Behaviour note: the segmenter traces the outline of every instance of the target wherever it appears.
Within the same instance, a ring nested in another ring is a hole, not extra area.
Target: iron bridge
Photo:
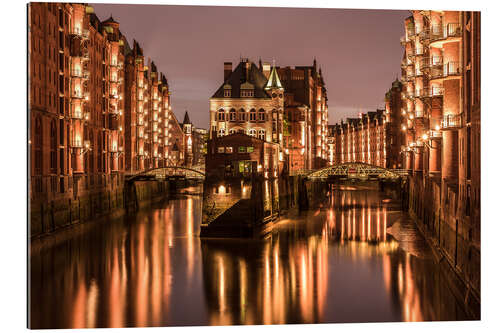
[[[309,180],[316,180],[341,179],[364,180],[372,179],[379,180],[393,180],[407,176],[408,176],[408,170],[402,169],[389,169],[364,163],[354,162],[349,162],[326,167],[318,170],[312,171],[305,176]]]
[[[184,179],[191,180],[204,180],[205,176],[204,169],[198,168],[192,168],[181,166],[165,166],[167,167],[154,168],[146,170],[141,172],[125,175],[127,181],[152,180]]]

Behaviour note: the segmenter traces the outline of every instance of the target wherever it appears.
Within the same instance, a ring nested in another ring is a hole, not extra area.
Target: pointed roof
[[[228,98],[224,96],[224,87],[230,85],[231,87],[231,98],[240,98],[240,90],[242,85],[246,82],[253,85],[254,89],[254,98],[270,98],[270,95],[266,92],[265,87],[268,80],[259,68],[253,63],[243,59],[232,72],[226,81],[221,84],[217,90],[212,96],[211,98]],[[247,75],[246,63],[250,62]]]
[[[112,14],[109,18],[102,22],[102,24],[116,24],[119,22],[117,22],[113,19]]]
[[[265,89],[268,90],[274,88],[283,89],[278,75],[276,69],[276,67],[273,63],[273,67],[267,83]]]
[[[185,124],[192,124],[189,117],[188,112],[186,109],[183,122],[183,126]]]

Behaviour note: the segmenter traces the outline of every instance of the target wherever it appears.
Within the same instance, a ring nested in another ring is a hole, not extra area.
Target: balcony
[[[461,70],[459,62],[449,62],[443,65],[443,76],[445,77],[452,76],[456,76],[461,74]]]
[[[89,30],[83,29],[74,28],[70,33],[71,35],[79,37],[84,39],[88,39],[89,37]]]
[[[441,126],[443,130],[459,129],[463,126],[462,122],[462,114],[449,114],[444,116],[442,122],[442,126]]]
[[[436,79],[440,79],[444,77],[443,72],[443,66],[441,65],[434,65],[430,68],[429,75],[431,80]]]
[[[437,139],[442,138],[442,132],[439,130],[431,130],[430,129],[429,134],[430,139]]]
[[[444,90],[444,88],[442,87],[434,86],[429,89],[429,93],[430,97],[438,97],[443,96]]]
[[[424,111],[415,111],[415,117],[416,119],[423,118],[424,118]]]
[[[423,30],[418,33],[418,35],[421,41],[425,41],[429,39],[430,33],[429,34],[429,29],[425,29]]]
[[[72,92],[71,97],[77,99],[88,99],[89,94],[87,93],[83,93],[80,91],[76,90]]]
[[[80,110],[73,110],[71,113],[71,118],[74,119],[79,119],[79,120],[83,119],[83,112]]]
[[[445,26],[439,25],[435,25],[431,26],[430,33],[430,37],[429,37],[431,42],[445,39],[455,37],[460,37],[462,34],[461,27],[460,23],[449,23]]]
[[[425,49],[423,48],[415,48],[414,54],[417,56],[421,56],[424,55]]]

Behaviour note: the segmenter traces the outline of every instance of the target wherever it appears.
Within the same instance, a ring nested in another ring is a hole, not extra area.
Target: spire
[[[191,124],[191,122],[188,115],[188,111],[186,109],[184,117],[183,124]]]
[[[265,88],[267,90],[274,88],[283,89],[278,75],[276,69],[275,62],[273,59],[273,67],[270,76]]]

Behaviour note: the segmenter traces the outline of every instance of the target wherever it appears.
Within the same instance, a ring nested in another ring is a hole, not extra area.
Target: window
[[[245,120],[245,111],[242,107],[242,109],[240,109],[238,116],[239,114],[239,120],[240,122],[244,122]]]
[[[231,97],[231,89],[224,89],[224,97]]]
[[[264,109],[260,109],[259,111],[258,120],[262,122],[265,121],[265,111]]]
[[[235,109],[231,109],[229,115],[230,120],[229,118],[229,120],[232,122],[236,121],[236,111]]]
[[[254,96],[254,92],[253,89],[242,89],[241,92],[240,96],[243,97],[252,97]]]
[[[251,109],[250,112],[250,121],[251,121],[255,122],[256,120],[257,114],[255,109]]]
[[[248,147],[247,148],[247,152],[250,153],[254,152],[254,147],[252,146]]]
[[[225,151],[225,147],[218,147],[218,148],[217,152],[220,153],[224,153]]]
[[[225,134],[225,130],[226,129],[222,128],[220,130],[219,128],[218,135],[219,137],[222,136],[226,135]]]
[[[251,129],[248,131],[248,135],[253,136],[251,137],[256,137],[256,131],[255,129]]]
[[[233,153],[233,147],[225,147],[225,151],[228,155],[229,154]]]
[[[259,129],[258,132],[258,138],[262,140],[265,140],[265,130],[261,129]]]
[[[218,121],[224,121],[225,119],[225,113],[223,109],[220,109],[218,112]]]
[[[50,136],[51,134],[50,143],[50,163],[51,173],[56,173],[57,171],[57,142],[57,138],[56,123],[54,119],[51,123]]]
[[[35,149],[35,174],[41,174],[42,172],[42,151],[43,139],[42,126],[40,118],[36,118],[35,125],[34,145]]]
[[[238,149],[238,152],[241,153],[246,153],[246,147],[242,146],[241,145]]]

